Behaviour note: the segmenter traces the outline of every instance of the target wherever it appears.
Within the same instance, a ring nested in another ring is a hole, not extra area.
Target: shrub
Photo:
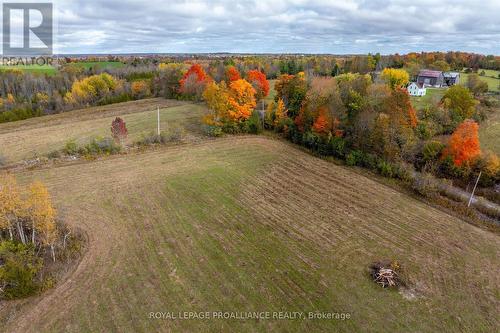
[[[424,162],[434,161],[438,159],[442,152],[445,146],[445,145],[438,141],[430,141],[426,143],[425,143],[422,150],[422,154]]]
[[[350,166],[361,165],[361,161],[363,160],[363,152],[358,150],[352,150],[347,156],[346,160],[346,164]]]
[[[482,175],[480,179],[480,186],[486,187],[491,186],[500,181],[500,158],[495,154],[491,152],[487,152],[480,157],[477,161],[475,168],[478,170],[482,171]]]
[[[183,129],[180,127],[176,126],[169,130],[166,136],[166,141],[169,142],[177,142],[181,141],[182,138],[184,133]]]
[[[259,134],[263,131],[262,125],[262,121],[261,119],[258,111],[254,110],[251,115],[250,117],[246,122],[246,131],[249,133],[255,134]]]
[[[332,155],[338,158],[343,158],[345,155],[345,140],[339,137],[331,137],[329,141],[329,150],[331,151]]]
[[[413,190],[423,196],[428,197],[432,197],[436,195],[439,190],[438,183],[437,179],[429,173],[422,173],[415,176],[412,186]]]
[[[379,161],[377,165],[377,169],[378,173],[385,177],[392,178],[394,175],[393,169],[391,164],[385,161],[381,160],[382,161]]]
[[[0,270],[0,298],[13,299],[13,298],[26,297],[35,293],[39,290],[39,284],[36,278],[38,271],[42,268],[42,263],[41,259],[36,257],[33,245],[26,245],[9,241],[2,241],[0,244]]]
[[[93,138],[88,144],[84,146],[79,149],[79,153],[89,156],[101,154],[113,154],[117,153],[121,151],[121,146],[117,144],[112,138],[107,137],[103,138]]]
[[[358,165],[371,169],[377,169],[380,162],[384,162],[383,160],[377,157],[377,155],[373,154],[368,154],[362,153],[360,156],[360,160],[358,163]]]
[[[303,134],[302,141],[303,145],[307,147],[308,148],[315,150],[317,147],[320,140],[319,136],[316,134],[312,132],[309,131]]]
[[[61,157],[61,151],[57,150],[55,150],[48,153],[47,157],[50,159],[56,159]]]
[[[401,180],[407,184],[411,184],[413,182],[415,171],[413,165],[404,162],[400,162],[393,166],[394,177],[395,177]]]
[[[223,132],[222,127],[213,125],[204,125],[204,131],[207,136],[216,137],[222,136]]]
[[[66,155],[70,155],[70,156],[78,154],[78,147],[75,140],[70,140],[68,141],[67,141],[64,148],[63,147],[63,151]]]
[[[147,135],[143,135],[141,139],[135,143],[136,145],[143,146],[157,144],[165,144],[171,142],[176,142],[181,141],[183,134],[183,129],[179,127],[176,127],[167,133],[162,131],[159,136],[157,133],[152,132]]]
[[[442,131],[442,128],[440,128],[439,124],[432,120],[421,120],[417,125],[417,129],[416,127],[417,133],[418,135],[421,139],[426,140],[430,139]]]
[[[0,166],[3,166],[7,164],[7,160],[0,152]]]

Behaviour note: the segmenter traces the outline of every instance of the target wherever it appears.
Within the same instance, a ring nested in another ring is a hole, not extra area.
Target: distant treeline
[[[14,121],[42,115],[56,113],[87,106],[107,104],[152,96],[162,96],[168,98],[179,98],[179,81],[192,63],[199,63],[214,81],[219,82],[226,79],[227,68],[233,66],[244,76],[252,70],[258,70],[264,73],[268,79],[275,79],[284,74],[295,75],[303,71],[310,77],[316,76],[331,77],[346,73],[355,73],[366,74],[381,70],[387,67],[404,68],[414,77],[422,67],[443,70],[460,70],[467,68],[500,69],[500,57],[496,56],[459,52],[431,52],[389,55],[372,54],[364,55],[234,55],[214,54],[161,56],[157,55],[140,56],[70,57],[58,58],[57,71],[53,76],[42,73],[25,72],[20,69],[1,69],[0,74],[0,122]],[[160,64],[170,64],[174,66],[160,68]],[[109,66],[119,61],[121,66]],[[88,66],[75,66],[75,63],[82,63]]]

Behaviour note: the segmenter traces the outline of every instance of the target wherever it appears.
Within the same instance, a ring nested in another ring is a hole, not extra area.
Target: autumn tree
[[[484,93],[488,92],[488,83],[480,79],[479,75],[475,73],[473,73],[468,76],[465,87],[466,86],[474,95],[474,96],[478,96]]]
[[[279,98],[277,102],[271,101],[273,102],[269,103],[265,114],[265,124],[270,128],[277,128],[277,127],[280,123],[282,121],[287,118],[287,111],[284,104],[283,100]]]
[[[233,66],[228,66],[226,70],[226,74],[227,82],[230,82],[235,81],[241,79],[241,76],[238,70]]]
[[[214,82],[209,82],[203,94],[204,99],[210,112],[204,117],[204,121],[207,125],[214,126],[220,126],[226,121],[230,120],[229,111],[233,106],[229,103],[229,91],[227,86],[225,82],[218,84]]]
[[[415,128],[417,125],[417,119],[416,112],[411,102],[410,97],[408,93],[405,89],[400,88],[396,88],[386,100],[385,108],[387,113],[391,115],[393,121],[399,125],[410,128]]]
[[[320,107],[319,113],[312,126],[313,131],[319,134],[328,134],[330,130],[329,120],[327,115],[327,111],[326,108],[322,107],[321,109]]]
[[[275,89],[277,93],[276,98],[281,98],[283,101],[288,111],[288,116],[294,119],[298,115],[303,103],[307,93],[308,88],[304,73],[299,73],[296,75],[289,75],[287,74],[281,75],[275,85]]]
[[[260,100],[264,98],[269,94],[270,86],[265,74],[262,72],[258,70],[250,70],[247,74],[247,81],[251,83],[256,92],[256,100]]]
[[[382,71],[381,77],[389,86],[392,89],[405,87],[408,84],[409,80],[409,73],[402,69],[386,68]]]
[[[184,75],[184,73],[187,69],[185,64],[173,63],[161,63],[158,65],[159,71],[158,75],[153,79],[153,84],[152,84],[155,89],[155,94],[162,96],[166,98],[178,98],[180,91],[180,82]]]
[[[460,85],[456,85],[449,88],[445,93],[442,99],[442,103],[445,108],[450,111],[452,116],[453,120],[459,123],[473,116],[475,112],[477,102],[472,95],[468,89]]]
[[[277,103],[275,112],[274,123],[275,126],[279,124],[278,123],[287,117],[287,111],[285,107],[285,105],[282,99],[279,98]]]
[[[36,181],[29,186],[26,190],[19,187],[14,177],[10,175],[0,175],[0,235],[5,232],[8,233],[10,240],[15,240],[25,244],[31,241],[36,246],[46,246],[51,248],[53,260],[55,260],[54,246],[57,238],[56,212],[53,206],[47,189],[43,183]],[[31,230],[31,237],[28,236]]]
[[[226,123],[238,123],[247,120],[251,115],[256,105],[255,95],[255,91],[251,84],[243,79],[230,82],[229,88],[224,81],[218,84],[214,82],[210,82],[204,92],[203,96],[211,113],[204,117],[205,124],[216,126],[220,126]]]
[[[109,95],[115,91],[120,86],[120,82],[110,75],[106,73],[103,73],[98,75],[93,75],[74,82],[71,88],[71,91],[65,95],[65,102],[71,104],[90,104],[94,103],[100,99]]]
[[[24,231],[21,230],[19,216],[22,215],[24,208],[21,198],[20,191],[15,178],[10,175],[0,175],[0,226],[1,230],[7,230],[11,241],[14,237],[14,228],[16,228],[19,234],[19,238],[25,243]]]
[[[197,64],[193,64],[183,76],[179,83],[180,83],[180,92],[185,95],[191,98],[196,99],[201,99],[203,92],[205,89],[208,82],[211,81],[209,77],[204,70],[201,65]]]
[[[55,219],[56,215],[56,211],[52,205],[51,199],[48,191],[44,184],[38,181],[36,181],[30,185],[28,191],[28,196],[26,203],[29,219],[31,219],[32,225],[32,243],[35,243],[36,234],[38,231],[42,245],[50,246],[53,259],[55,262],[54,244],[57,237],[57,232]]]
[[[136,99],[141,99],[147,97],[151,95],[151,91],[149,83],[144,80],[139,80],[131,83],[131,90],[132,96]]]
[[[443,152],[444,157],[450,156],[456,166],[461,166],[470,164],[470,163],[481,154],[478,132],[479,126],[474,120],[467,119],[458,126],[451,136],[446,147]]]
[[[229,95],[229,102],[231,106],[229,113],[232,118],[238,121],[245,120],[250,117],[252,112],[256,106],[256,97],[255,99],[256,92],[252,85],[247,81],[242,79],[235,81],[231,82],[230,86]]]
[[[122,142],[127,137],[128,133],[128,131],[126,127],[126,124],[122,118],[118,117],[117,117],[112,121],[111,128],[111,132],[112,136],[116,142]]]
[[[442,60],[437,60],[428,67],[431,69],[446,72],[451,70],[450,66],[446,61]]]

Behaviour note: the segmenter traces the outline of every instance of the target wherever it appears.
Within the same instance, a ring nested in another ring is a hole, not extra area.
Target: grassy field
[[[41,155],[45,155],[49,152],[63,148],[67,141],[75,139],[77,143],[82,144],[89,142],[91,138],[99,136],[111,136],[110,129],[112,121],[118,116],[122,117],[126,123],[129,135],[126,143],[130,143],[156,130],[156,107],[160,106],[161,129],[167,130],[173,126],[184,128],[188,132],[195,135],[200,134],[200,122],[204,109],[202,105],[187,104],[182,102],[157,98],[138,101],[128,102],[79,110],[16,122],[0,124],[0,154],[11,163]]]
[[[500,155],[500,109],[496,109],[495,113],[490,114],[487,120],[480,124],[480,128],[479,133],[481,148],[483,151],[490,150]]]
[[[97,61],[93,62],[78,62],[68,64],[71,66],[81,67],[87,70],[91,68],[98,68],[102,69],[107,68],[119,68],[125,66],[125,64],[121,62],[113,61]]]
[[[426,95],[421,97],[411,96],[410,98],[412,103],[414,107],[418,110],[424,109],[427,105],[435,104],[440,101],[444,94],[446,90],[446,88],[427,88]]]
[[[284,142],[257,136],[241,136],[202,141],[199,131],[203,106],[161,99],[149,99],[81,110],[0,125],[0,145],[5,155],[14,160],[62,147],[69,137],[84,142],[94,135],[107,135],[112,119],[119,115],[127,122],[131,139],[155,128],[155,106],[161,105],[162,127],[179,126],[198,139],[186,144],[114,156],[94,161],[82,161],[34,170],[16,171],[21,184],[37,179],[47,183],[61,217],[72,226],[81,228],[88,237],[88,245],[80,266],[53,289],[37,297],[0,304],[0,332],[194,332],[261,332],[265,331],[296,332],[401,332],[493,332],[500,324],[497,313],[500,290],[500,237],[477,228],[355,171],[314,157]],[[315,319],[275,320],[174,320],[149,318],[150,312],[176,312],[180,311],[309,311],[350,313],[350,320]],[[402,293],[380,288],[369,279],[368,266],[379,259],[396,259],[404,268],[409,288]]]
[[[498,92],[500,91],[499,87],[500,83],[500,80],[498,76],[500,73],[500,71],[490,70],[484,70],[486,74],[485,76],[480,76],[480,79],[488,83],[488,85],[489,91],[494,92]],[[467,82],[468,76],[471,74],[463,72],[461,74],[461,82],[465,84]],[[484,69],[480,69],[479,68],[478,73],[479,74]]]
[[[36,73],[41,74],[54,75],[57,71],[58,70],[54,67],[49,65],[23,65],[11,66],[1,65],[0,68],[0,72],[1,70],[14,69],[20,69],[26,72]]]
[[[89,245],[82,262],[68,280],[41,296],[4,305],[0,312],[0,331],[9,332],[87,332],[91,331],[112,332],[261,332],[265,331],[310,332],[422,332],[495,331],[499,324],[497,314],[500,279],[498,274],[500,241],[498,236],[476,228],[412,198],[343,167],[326,162],[279,141],[257,137],[231,137],[61,167],[19,173],[18,178],[24,183],[38,178],[47,184],[64,219],[88,233]],[[185,320],[149,319],[149,313],[158,311],[313,311],[350,313],[350,320]],[[397,259],[403,266],[416,299],[408,299],[398,292],[382,289],[369,280],[367,269],[371,262],[382,258]]]

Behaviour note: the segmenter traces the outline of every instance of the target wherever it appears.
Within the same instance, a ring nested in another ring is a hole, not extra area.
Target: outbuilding
[[[417,84],[421,84],[425,87],[429,86],[439,88],[443,86],[444,84],[444,77],[443,72],[439,71],[431,70],[421,70],[418,75],[417,80]]]

